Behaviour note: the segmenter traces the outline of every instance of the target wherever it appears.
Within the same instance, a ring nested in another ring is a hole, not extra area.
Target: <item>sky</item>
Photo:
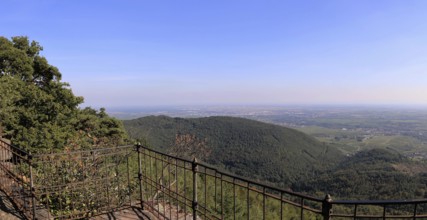
[[[176,105],[226,105],[259,104],[263,105],[310,104],[427,105],[427,0],[353,0],[319,1],[297,0],[293,1],[247,0],[172,0],[168,1],[158,0],[42,0],[38,1],[10,0],[1,0],[0,27],[0,37],[25,36],[40,43],[44,49],[42,53],[52,65],[58,67],[63,76],[63,81],[70,83],[73,93],[86,99],[84,106],[103,107],[126,107]]]

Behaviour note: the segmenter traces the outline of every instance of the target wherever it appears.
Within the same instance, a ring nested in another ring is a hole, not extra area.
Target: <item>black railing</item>
[[[32,155],[0,140],[0,187],[17,206],[26,218],[31,219],[81,219],[133,206],[139,199],[134,195],[137,191],[138,183],[133,175],[137,173],[137,160],[134,146],[125,146],[110,148]]]
[[[331,205],[334,207],[338,207],[341,211],[336,213],[332,212],[330,216],[335,218],[339,218],[378,219],[427,219],[427,199],[419,199],[417,200],[398,200],[368,201],[349,201],[343,200],[331,201]]]
[[[193,160],[193,161],[173,156],[138,145],[137,147],[142,161],[140,174],[144,196],[142,204],[158,217],[164,219],[274,219],[427,219],[427,199],[421,200],[377,201],[356,201],[334,200],[328,195],[323,198],[317,198],[259,183],[255,181],[221,171],[207,164]]]
[[[0,140],[0,187],[13,201],[27,219],[74,219],[87,218],[121,209],[138,206],[151,212],[159,219],[302,219],[427,219],[427,200],[371,201],[352,201],[334,200],[328,195],[323,198],[317,198],[263,184],[225,172],[197,160],[190,160],[170,155],[138,145],[99,149],[32,155]]]
[[[32,168],[30,165],[31,156],[26,152],[7,143],[0,138],[0,189],[12,200],[14,204],[19,210],[23,218],[34,216],[30,213],[35,213],[35,201],[33,187],[33,179],[31,178]],[[17,166],[17,164],[26,164],[22,166]]]

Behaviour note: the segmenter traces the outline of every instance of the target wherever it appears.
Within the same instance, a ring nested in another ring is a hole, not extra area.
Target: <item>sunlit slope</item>
[[[184,156],[196,156],[204,161],[233,172],[240,175],[266,181],[287,185],[299,179],[310,177],[336,163],[342,159],[342,154],[335,148],[320,142],[313,138],[299,131],[279,126],[241,118],[229,117],[214,117],[185,119],[162,116],[150,116],[123,122],[125,127],[131,137],[145,141],[147,145],[165,152],[172,152],[180,154],[186,152]]]

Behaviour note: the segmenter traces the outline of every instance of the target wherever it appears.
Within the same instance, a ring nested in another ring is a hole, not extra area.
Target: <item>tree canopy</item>
[[[31,41],[26,37],[19,36],[8,39],[0,36],[0,126],[4,136],[9,139],[16,145],[28,150],[40,152],[45,151],[59,150],[67,148],[90,148],[121,144],[126,138],[126,134],[120,121],[108,116],[103,108],[98,111],[91,108],[80,109],[79,105],[83,103],[83,98],[74,95],[68,83],[61,81],[61,74],[57,68],[49,64],[46,58],[39,54],[43,49],[37,41]]]

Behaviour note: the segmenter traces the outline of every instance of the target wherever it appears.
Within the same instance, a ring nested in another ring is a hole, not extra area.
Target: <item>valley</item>
[[[427,164],[424,157],[426,150],[423,135],[411,136],[411,134],[422,133],[425,113],[418,111],[409,117],[406,113],[395,113],[390,110],[384,111],[377,110],[371,111],[351,110],[353,112],[350,117],[344,115],[351,111],[347,109],[345,113],[327,110],[310,115],[308,111],[287,110],[286,114],[274,112],[250,115],[239,115],[245,118],[217,116],[184,118],[164,116],[147,116],[132,120],[125,120],[124,125],[130,137],[142,141],[146,146],[179,156],[189,158],[196,157],[223,170],[264,182],[296,191],[320,196],[330,192],[335,198],[360,199],[396,199],[425,198],[427,190]],[[405,126],[402,131],[398,131],[399,123]]]

